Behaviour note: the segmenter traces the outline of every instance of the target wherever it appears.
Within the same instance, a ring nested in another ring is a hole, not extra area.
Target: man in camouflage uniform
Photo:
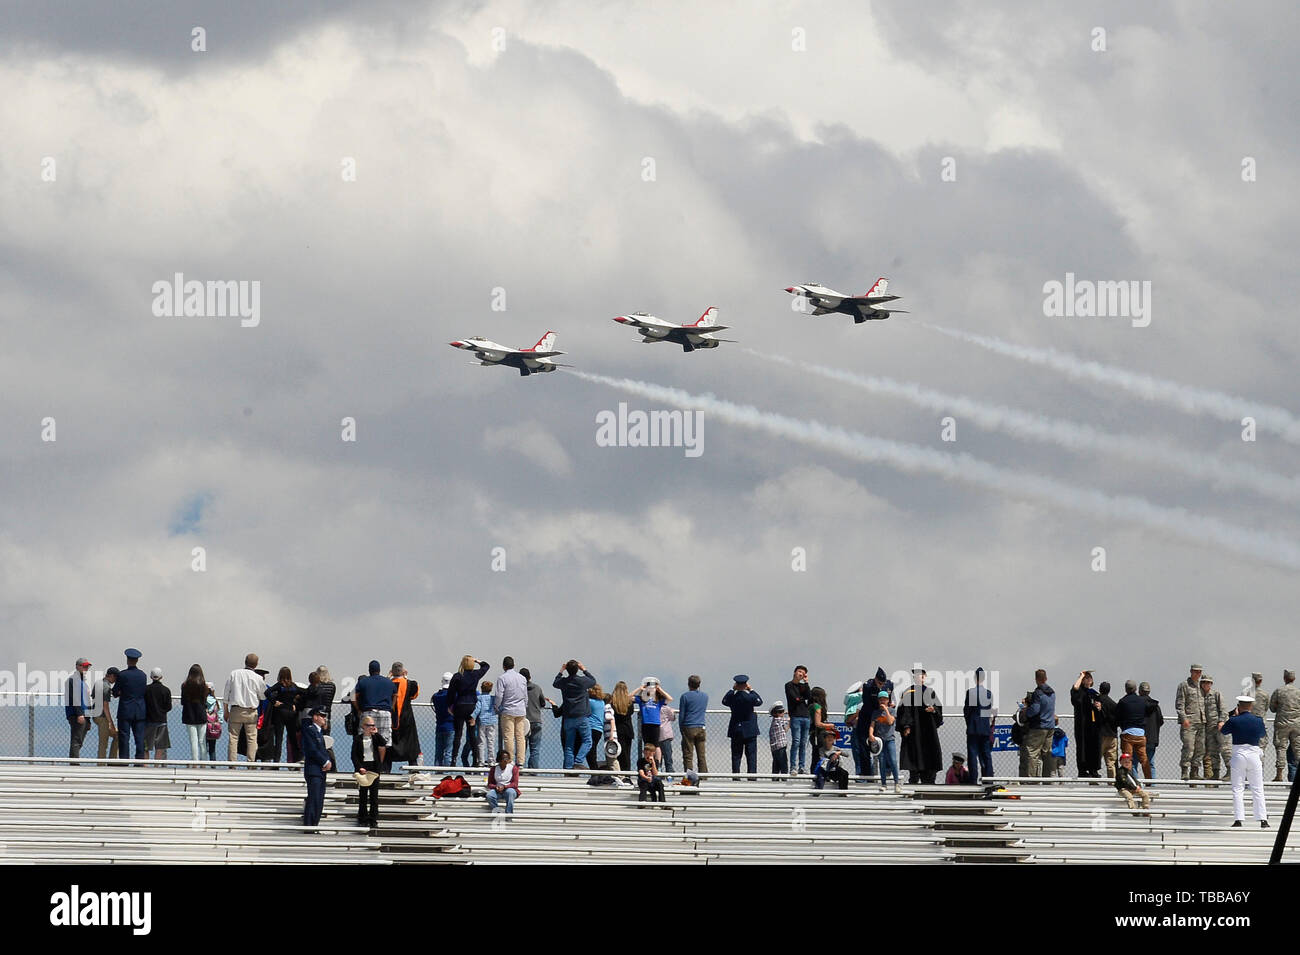
[[[1180,728],[1182,747],[1180,762],[1182,779],[1199,778],[1204,751],[1205,724],[1204,719],[1204,704],[1199,685],[1202,668],[1199,664],[1191,664],[1189,677],[1176,687],[1175,706]]]
[[[1274,744],[1276,751],[1276,764],[1277,770],[1273,782],[1280,782],[1286,779],[1286,754],[1289,746],[1294,754],[1300,757],[1300,688],[1295,685],[1295,670],[1284,670],[1284,685],[1273,691],[1269,701],[1269,709],[1276,714],[1274,728]]]
[[[1200,690],[1203,700],[1204,726],[1204,754],[1203,758],[1204,778],[1208,780],[1220,780],[1221,741],[1223,736],[1219,731],[1220,724],[1228,719],[1228,710],[1224,705],[1221,694],[1213,688],[1213,677],[1204,673],[1200,680]]]
[[[1263,679],[1262,673],[1252,672],[1253,687],[1251,691],[1254,696],[1255,702],[1252,708],[1252,712],[1264,719],[1268,711],[1269,693],[1262,687]]]

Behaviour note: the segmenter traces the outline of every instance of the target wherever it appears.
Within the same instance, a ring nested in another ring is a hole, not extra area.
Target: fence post
[[[34,698],[30,695],[28,695],[28,756],[35,757],[35,709]]]

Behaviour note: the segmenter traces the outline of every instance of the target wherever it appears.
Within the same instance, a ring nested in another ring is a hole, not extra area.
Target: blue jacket
[[[472,716],[480,726],[487,718],[497,716],[493,695],[489,693],[480,693],[477,698],[477,704]]]
[[[1252,712],[1248,713],[1241,713],[1228,719],[1220,730],[1222,734],[1231,736],[1233,744],[1238,745],[1246,744],[1259,746],[1261,740],[1266,737],[1266,727],[1262,718]]]
[[[759,735],[758,721],[755,715],[755,708],[762,705],[762,699],[756,691],[738,691],[733,688],[724,695],[721,703],[731,709],[727,736],[732,738],[747,739],[754,738]]]
[[[74,720],[79,716],[87,716],[91,705],[90,698],[90,691],[85,680],[81,678],[79,673],[74,672],[68,679],[64,689],[65,703],[65,714],[69,720]]]
[[[591,698],[589,702],[590,711],[589,724],[591,730],[603,733],[605,728],[605,704],[603,700]]]
[[[981,738],[991,736],[994,711],[993,697],[987,686],[978,682],[977,685],[968,689],[963,709],[968,737]],[[984,672],[982,668],[976,670],[977,677]]]
[[[324,765],[329,759],[321,729],[313,722],[303,725],[302,734],[302,743],[304,770],[305,776],[324,776]]]
[[[707,709],[709,698],[706,692],[698,690],[688,690],[682,694],[679,700],[678,719],[679,726],[683,728],[697,728],[706,726]]]
[[[1024,714],[1027,728],[1035,729],[1054,729],[1056,725],[1055,720],[1055,695],[1048,683],[1036,688],[1032,696],[1032,701],[1026,708]]]
[[[443,688],[435,692],[432,698],[432,703],[435,715],[437,729],[451,729],[454,725],[454,717],[450,710],[451,704],[450,694],[447,689]]]
[[[353,698],[362,712],[368,710],[387,711],[391,712],[392,708],[395,686],[391,679],[380,674],[373,674],[361,678],[357,681]]]
[[[146,719],[145,693],[149,681],[143,671],[136,666],[130,665],[121,669],[113,688],[113,697],[120,700],[117,713],[117,719],[119,723],[136,720],[141,721]]]

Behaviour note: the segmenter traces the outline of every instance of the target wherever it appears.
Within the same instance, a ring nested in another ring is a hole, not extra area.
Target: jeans
[[[899,773],[897,757],[896,739],[882,740],[882,747],[877,759],[880,772],[881,786],[885,785],[888,775],[892,774],[895,784],[899,783]]]
[[[576,764],[584,760],[591,744],[591,734],[588,715],[577,717],[564,717],[562,721],[562,735],[564,754],[563,769],[573,769]]]
[[[480,739],[480,727],[477,722],[472,725],[467,722],[464,725],[465,741],[461,751],[461,765],[464,767],[479,766],[478,751]],[[460,727],[455,731],[459,740]]]
[[[88,730],[91,724],[91,718],[84,715],[79,723],[76,717],[69,717],[70,733],[69,758],[74,759],[79,758],[81,749]]]
[[[793,771],[799,773],[805,772],[806,767],[806,747],[809,741],[811,722],[811,717],[791,717],[791,762]]]
[[[591,744],[586,756],[587,767],[594,770],[600,768],[599,764],[600,742],[603,735],[603,731],[596,729],[590,729]]]
[[[191,750],[191,759],[196,762],[203,761],[205,757],[207,724],[186,724]]]
[[[532,723],[527,741],[527,769],[540,769],[540,745],[542,734],[542,723]]]
[[[789,770],[789,758],[788,747],[772,748],[772,770],[773,774],[788,774]]]
[[[751,774],[757,773],[757,737],[752,737],[745,739],[733,737],[731,741],[732,773],[740,772],[740,764],[742,752],[746,758],[747,772]]]
[[[452,747],[454,731],[452,724],[436,724],[435,735],[435,765],[442,767],[448,767],[453,765],[452,756]]]
[[[476,702],[458,703],[452,709],[454,724],[454,735],[452,747],[452,757],[455,758],[457,751],[460,751],[462,766],[469,767],[475,764],[473,749],[469,744],[470,739],[477,739],[476,730],[468,724],[476,707]],[[462,734],[466,740],[466,745],[463,750],[461,744]]]
[[[855,766],[855,776],[862,777],[872,775],[873,769],[868,737],[865,733],[860,735],[856,733],[851,736],[852,753]]]
[[[978,784],[982,776],[992,776],[991,756],[992,748],[992,742],[987,734],[973,735],[967,735],[967,764],[970,775],[970,783]]]
[[[672,752],[672,739],[666,740],[661,739],[659,743],[659,750],[661,755],[662,767],[662,772],[670,774],[674,772]]]
[[[512,788],[507,787],[500,795],[504,795],[506,805],[505,812],[508,814],[513,814],[514,803],[517,797],[517,792]],[[486,794],[486,798],[490,811],[495,812],[498,807],[499,795],[495,789],[489,789]]]

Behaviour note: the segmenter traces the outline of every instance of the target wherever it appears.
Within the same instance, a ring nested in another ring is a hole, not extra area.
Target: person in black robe
[[[1081,778],[1099,778],[1101,756],[1100,717],[1100,703],[1098,694],[1093,688],[1093,677],[1090,671],[1082,671],[1069,692],[1074,714],[1075,744],[1077,775]]]
[[[899,767],[909,773],[908,785],[922,784],[933,785],[942,764],[942,754],[938,732],[943,720],[942,709],[933,690],[925,686],[925,670],[913,670],[914,682],[899,698],[896,727],[900,751]]]
[[[419,692],[418,682],[410,678],[402,664],[394,664],[390,675],[395,685],[392,740],[386,751],[385,771],[390,773],[394,762],[415,763],[420,755],[421,749],[412,702],[418,698]]]

